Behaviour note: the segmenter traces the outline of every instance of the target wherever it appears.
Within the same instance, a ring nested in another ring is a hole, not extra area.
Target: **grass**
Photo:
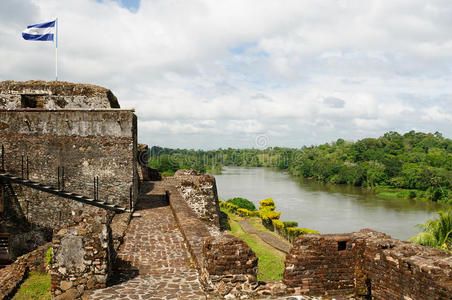
[[[224,212],[228,213],[229,219],[229,224],[231,228],[229,233],[244,241],[254,252],[258,258],[258,280],[278,280],[282,279],[284,268],[285,253],[275,249],[267,244],[255,235],[253,234],[249,234],[243,231],[238,222],[242,218],[223,210]],[[261,224],[262,228],[255,228],[259,231],[269,231]],[[252,222],[253,226],[256,223]]]
[[[411,190],[412,191],[414,192],[416,196],[412,199],[423,201],[430,201],[425,197],[426,192],[421,190],[409,189],[400,189],[392,187],[386,186],[379,186],[381,187],[376,187],[376,191],[378,196],[382,197],[391,198],[397,198],[410,199],[409,195]]]
[[[51,300],[50,285],[50,275],[41,273],[31,272],[29,276],[25,281],[20,287],[20,288],[13,298],[13,300],[28,300],[32,299],[41,300]]]

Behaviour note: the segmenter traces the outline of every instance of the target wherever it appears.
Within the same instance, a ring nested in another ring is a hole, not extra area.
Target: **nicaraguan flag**
[[[38,24],[27,26],[27,30],[26,28],[22,33],[22,35],[25,40],[40,41],[52,41],[54,40],[55,28],[55,19],[54,21]]]

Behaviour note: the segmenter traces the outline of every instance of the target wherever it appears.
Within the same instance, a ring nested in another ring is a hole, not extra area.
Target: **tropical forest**
[[[265,149],[235,149],[231,148],[206,151],[202,150],[171,149],[153,146],[150,153],[150,165],[160,170],[165,175],[170,175],[179,169],[193,168],[202,173],[208,172],[212,173],[220,172],[224,166],[261,167],[268,167],[283,170],[294,176],[298,176],[330,184],[344,184],[364,187],[375,190],[383,196],[392,197],[399,197],[448,203],[452,203],[452,140],[444,137],[440,132],[428,133],[411,131],[406,133],[388,132],[377,138],[366,138],[355,141],[347,141],[340,138],[332,142],[314,146],[303,146],[299,148],[269,147]]]

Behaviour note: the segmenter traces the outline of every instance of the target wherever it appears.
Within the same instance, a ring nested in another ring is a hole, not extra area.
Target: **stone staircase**
[[[98,199],[96,199],[85,196],[79,194],[58,189],[52,186],[46,184],[35,182],[15,176],[6,172],[2,171],[0,174],[0,179],[7,182],[18,184],[25,186],[60,197],[73,200],[108,210],[114,211],[118,213],[130,212],[131,211],[127,208]]]

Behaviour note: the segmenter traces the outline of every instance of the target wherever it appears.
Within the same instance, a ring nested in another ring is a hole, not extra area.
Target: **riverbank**
[[[219,198],[225,200],[236,197],[243,197],[249,199],[258,207],[259,201],[268,197],[272,197],[281,213],[281,221],[296,221],[304,227],[313,229],[325,233],[337,233],[356,232],[363,228],[368,228],[387,233],[395,238],[406,240],[416,235],[421,231],[414,225],[426,222],[429,219],[435,218],[438,210],[444,209],[443,205],[429,201],[417,201],[409,199],[378,197],[374,191],[363,188],[351,186],[326,184],[291,176],[287,173],[267,168],[256,168],[226,167],[221,175],[215,175]]]

